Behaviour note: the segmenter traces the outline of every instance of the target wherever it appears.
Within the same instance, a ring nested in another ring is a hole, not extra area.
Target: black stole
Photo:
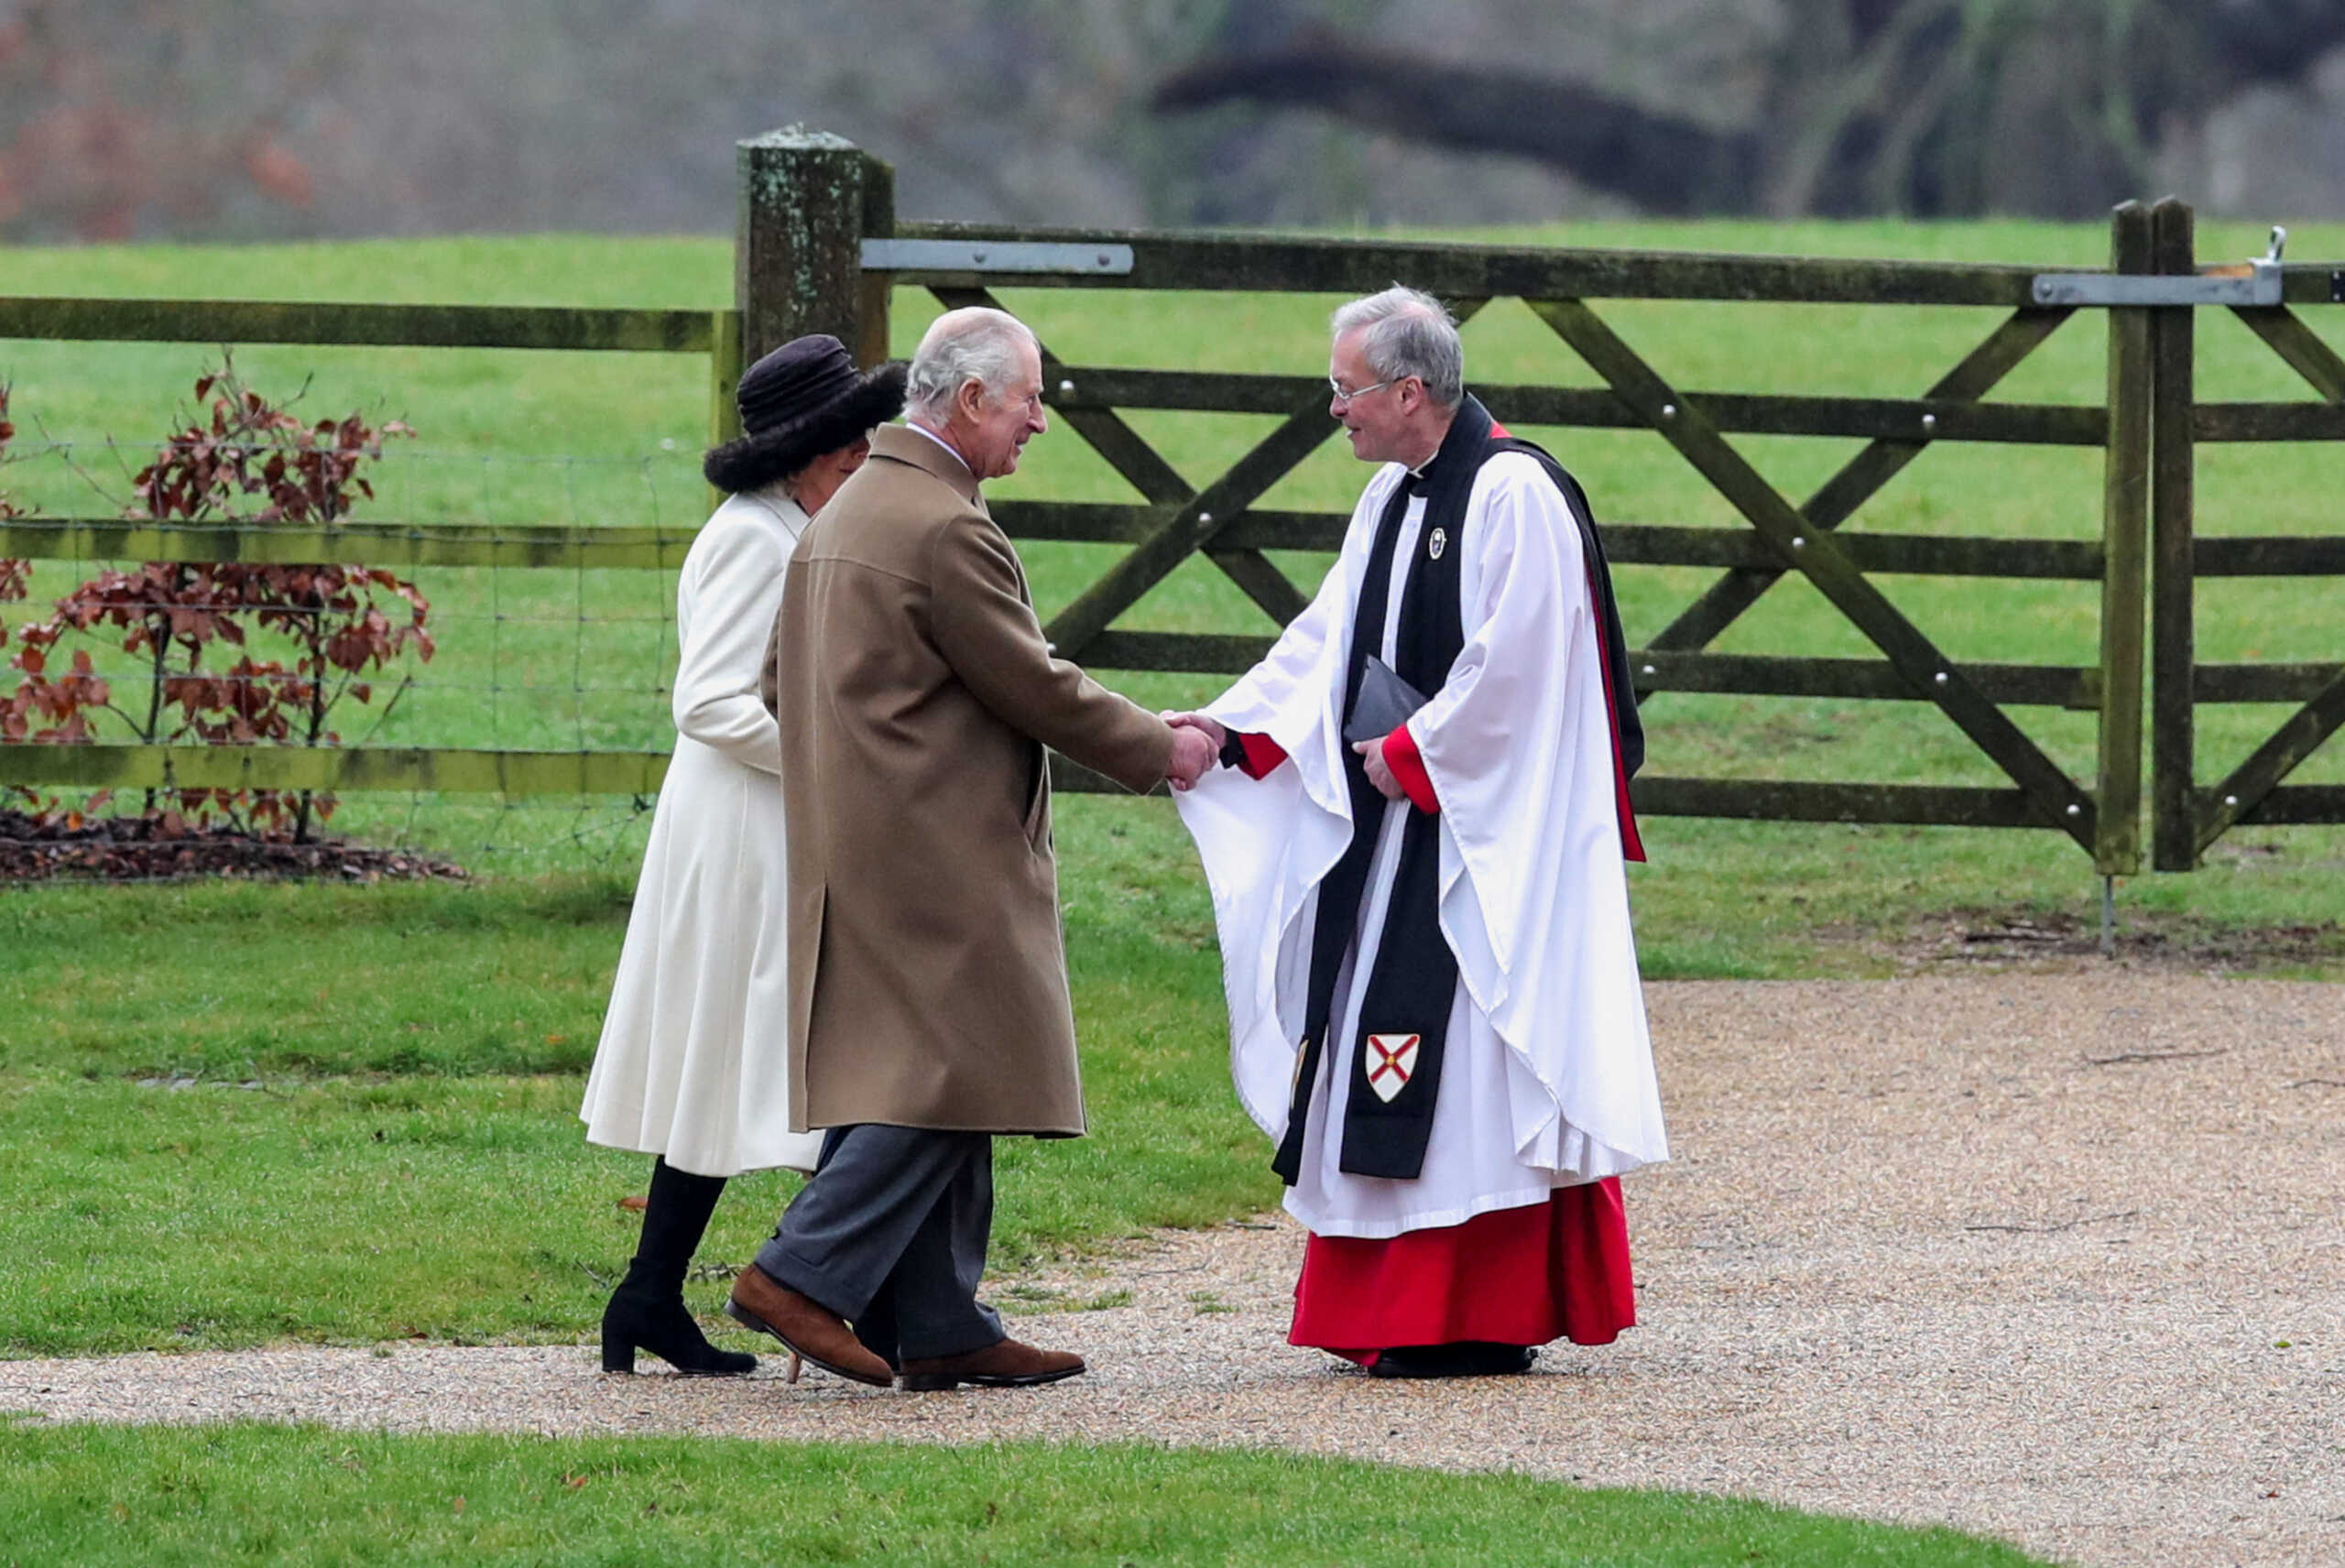
[[[1366,979],[1358,1035],[1344,1060],[1351,1079],[1338,1169],[1348,1174],[1402,1180],[1419,1177],[1431,1130],[1457,973],[1456,959],[1439,929],[1439,819],[1404,801],[1390,802],[1368,781],[1361,757],[1342,748],[1354,830],[1349,846],[1318,887],[1303,1034],[1287,1127],[1271,1166],[1289,1186],[1299,1178],[1306,1117],[1331,1020],[1336,979],[1355,931],[1370,864],[1387,809],[1408,812],[1376,963]],[[1464,399],[1435,456],[1413,480],[1398,485],[1380,515],[1356,603],[1339,715],[1349,715],[1369,656],[1381,648],[1399,535],[1412,495],[1426,495],[1425,513],[1402,599],[1393,667],[1415,689],[1432,695],[1443,687],[1464,644],[1461,602],[1463,536],[1471,487],[1483,462],[1505,450],[1536,456],[1564,495],[1580,528],[1604,632],[1608,692],[1623,784],[1643,756],[1626,653],[1604,561],[1579,486],[1543,450],[1497,432],[1488,411],[1470,395]],[[1387,1054],[1414,1036],[1415,1061],[1389,1100],[1376,1082],[1394,1083],[1395,1066]]]

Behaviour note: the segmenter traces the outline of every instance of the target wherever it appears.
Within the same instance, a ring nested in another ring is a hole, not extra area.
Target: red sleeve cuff
[[[1243,732],[1236,736],[1243,754],[1242,759],[1237,764],[1249,778],[1258,779],[1264,778],[1286,761],[1289,755],[1276,741],[1265,735]]]
[[[1404,723],[1391,732],[1380,745],[1386,765],[1412,803],[1427,813],[1438,813],[1440,804],[1412,735]]]

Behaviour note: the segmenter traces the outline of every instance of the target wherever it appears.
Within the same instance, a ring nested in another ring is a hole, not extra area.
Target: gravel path
[[[1129,1305],[1014,1315],[1016,1333],[1089,1356],[1087,1377],[1044,1389],[911,1396],[860,1388],[811,1371],[803,1383],[601,1377],[584,1347],[330,1349],[0,1363],[0,1407],[69,1420],[296,1419],[409,1430],[717,1433],[787,1439],[1140,1438],[1183,1444],[1274,1444],[1409,1465],[1517,1469],[1589,1484],[1680,1487],[1994,1534],[2067,1563],[2196,1565],[2345,1562],[2345,986],[2206,980],[2101,970],[1863,983],[1667,984],[1649,987],[1677,1160],[1630,1182],[1643,1324],[1610,1348],[1551,1347],[1532,1377],[1457,1384],[1381,1383],[1282,1340],[1299,1234],[1284,1221],[1170,1236],[1106,1265],[1015,1284],[1083,1299],[1129,1290]]]

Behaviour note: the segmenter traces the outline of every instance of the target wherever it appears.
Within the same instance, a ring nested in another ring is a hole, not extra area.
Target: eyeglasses
[[[1409,378],[1404,376],[1391,378],[1355,389],[1347,389],[1341,383],[1331,377],[1328,382],[1334,399],[1347,403],[1380,389],[1391,387]]]

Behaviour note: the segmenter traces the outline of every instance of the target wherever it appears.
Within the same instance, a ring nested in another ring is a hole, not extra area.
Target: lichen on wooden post
[[[812,332],[827,332],[867,356],[871,310],[861,268],[861,245],[868,214],[892,223],[892,169],[839,136],[790,128],[739,142],[736,152],[738,213],[736,256],[736,304],[740,312],[744,362],[748,364],[791,339]]]

